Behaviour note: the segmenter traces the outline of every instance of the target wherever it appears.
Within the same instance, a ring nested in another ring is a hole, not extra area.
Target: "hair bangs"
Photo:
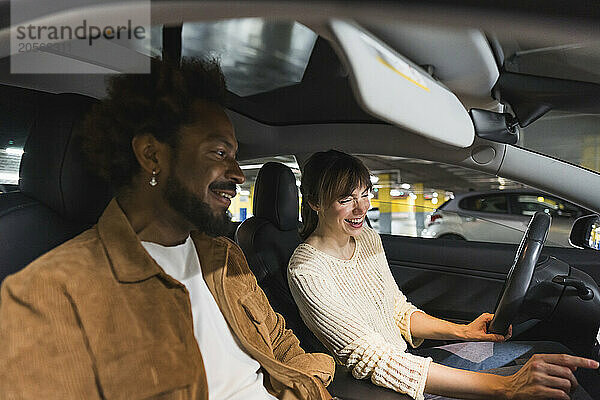
[[[372,189],[372,184],[370,178],[370,172],[360,159],[348,154],[333,149],[328,151],[314,153],[307,161],[304,167],[300,189],[302,193],[302,199],[301,212],[303,224],[299,232],[302,239],[306,240],[317,228],[319,222],[318,211],[314,208],[328,208],[336,201],[351,194],[358,188]]]
[[[355,189],[364,187],[370,190],[373,187],[370,179],[370,174],[364,164],[356,159],[347,157],[334,160],[330,167],[323,172],[324,174],[319,192],[323,195],[319,202],[327,207],[335,201],[352,194]]]

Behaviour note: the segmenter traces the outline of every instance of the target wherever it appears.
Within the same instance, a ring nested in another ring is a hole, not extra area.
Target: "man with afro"
[[[249,269],[239,246],[222,236],[228,225],[226,210],[245,178],[236,160],[237,143],[232,124],[224,111],[225,81],[217,62],[193,60],[178,64],[153,60],[151,74],[117,76],[110,83],[107,98],[95,106],[84,122],[82,145],[91,167],[112,184],[115,195],[95,226],[41,257],[20,272],[7,278],[1,288],[0,312],[0,398],[5,399],[270,399],[330,399],[325,387],[333,379],[334,359],[324,354],[306,354],[280,314],[274,312]]]

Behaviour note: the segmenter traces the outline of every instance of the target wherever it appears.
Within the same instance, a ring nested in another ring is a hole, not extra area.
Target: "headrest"
[[[97,100],[85,96],[70,94],[55,95],[50,101],[41,103],[36,117],[25,145],[20,168],[19,189],[25,194],[45,204],[67,220],[94,224],[112,196],[108,184],[90,172],[85,163],[79,144],[74,139],[84,115]]]
[[[253,205],[254,215],[258,217],[266,218],[274,224],[281,230],[285,231],[297,229],[299,216],[298,189],[296,185],[296,180],[290,168],[282,164],[273,162],[268,162],[262,166],[258,174],[255,184]]]

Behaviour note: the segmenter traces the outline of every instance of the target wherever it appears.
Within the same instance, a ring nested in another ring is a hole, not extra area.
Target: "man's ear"
[[[148,133],[134,136],[131,143],[133,151],[139,164],[144,172],[152,176],[153,170],[158,175],[164,169],[168,168],[169,152],[169,148],[167,144],[159,142],[153,135]]]

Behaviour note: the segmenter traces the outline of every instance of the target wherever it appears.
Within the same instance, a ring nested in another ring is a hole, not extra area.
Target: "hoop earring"
[[[156,177],[157,175],[156,170],[153,169],[151,179],[150,178],[149,184],[151,187],[155,187],[158,183]]]

